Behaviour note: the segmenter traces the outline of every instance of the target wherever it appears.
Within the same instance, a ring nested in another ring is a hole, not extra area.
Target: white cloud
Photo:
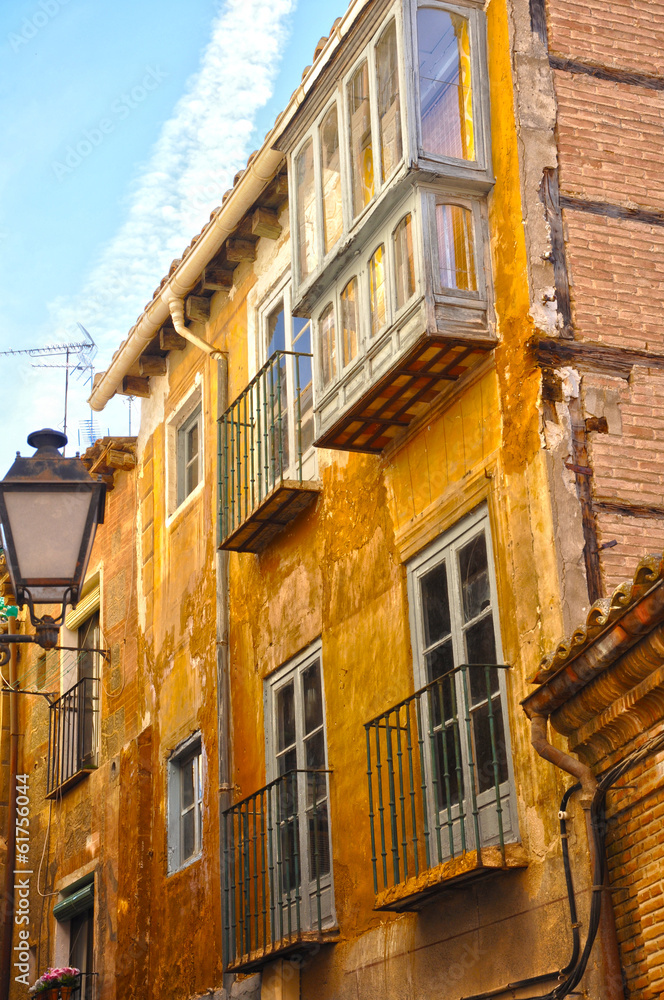
[[[72,299],[59,298],[49,304],[56,340],[69,337],[77,319],[95,333],[102,368],[129,330],[170,265],[202,227],[250,153],[255,114],[270,98],[296,0],[226,0],[212,27],[212,37],[203,54],[199,71],[192,77],[171,118],[164,125],[147,166],[134,183],[125,220],[115,237],[102,249],[82,290]]]

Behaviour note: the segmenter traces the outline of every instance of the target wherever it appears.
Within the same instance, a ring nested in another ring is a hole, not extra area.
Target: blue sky
[[[0,119],[3,123],[3,154],[0,160],[0,295],[4,305],[0,334],[0,352],[81,340],[76,321],[83,323],[98,344],[95,370],[103,370],[169,266],[204,223],[250,152],[259,145],[311,61],[316,43],[345,9],[344,0],[46,0],[6,0],[0,6]],[[3,398],[3,434],[0,440],[0,477],[7,470],[17,449],[29,454],[25,439],[30,431],[44,425],[63,426],[64,370],[34,368],[26,357],[0,356]],[[79,423],[91,417],[84,403],[90,389],[78,375],[70,383],[69,427],[71,446],[78,448]],[[118,397],[95,419],[100,433],[128,433],[128,406]]]

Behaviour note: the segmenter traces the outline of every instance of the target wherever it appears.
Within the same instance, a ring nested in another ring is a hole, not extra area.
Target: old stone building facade
[[[654,179],[659,162],[664,4],[606,0],[590,13],[572,0],[354,0],[319,45],[291,101],[202,230],[172,267],[91,392],[97,411],[118,391],[143,397],[138,439],[103,440],[84,458],[112,486],[81,603],[69,615],[63,645],[79,649],[17,664],[20,687],[54,693],[51,700],[20,697],[20,769],[31,782],[31,973],[85,953],[84,997],[117,1000],[203,996],[304,1000],[525,997],[654,998],[661,993],[662,652],[661,405],[657,402],[664,353],[657,316],[663,213]],[[608,851],[608,887],[598,860]]]

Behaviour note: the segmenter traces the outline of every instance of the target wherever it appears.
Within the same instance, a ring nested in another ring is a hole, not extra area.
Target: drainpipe
[[[191,329],[185,326],[184,313],[184,299],[173,296],[169,301],[169,309],[176,332],[195,346],[207,353],[210,356],[218,359],[222,357],[222,352],[216,349],[192,332]]]
[[[589,847],[591,871],[595,870],[595,841],[590,810],[597,787],[597,781],[591,769],[580,761],[549,743],[547,737],[548,716],[534,714],[531,719],[531,743],[539,755],[561,769],[574,776],[581,784],[580,802],[584,811]],[[604,1000],[624,1000],[624,983],[613,909],[607,877],[604,890],[592,889],[602,893],[599,928],[598,929],[605,971]]]
[[[226,945],[225,922],[225,886],[226,878],[224,848],[224,830],[223,811],[232,804],[231,762],[230,757],[231,749],[230,726],[231,722],[230,703],[229,650],[229,614],[228,605],[229,591],[228,568],[228,552],[216,549],[216,604],[217,696],[218,756],[218,788],[221,916],[222,939],[222,957],[225,961],[227,957],[223,952]],[[227,360],[223,356],[217,363],[217,415],[221,416],[228,407],[227,370]],[[223,984],[229,994],[236,976],[224,973]],[[217,503],[221,501],[221,483]]]
[[[14,909],[14,868],[16,849],[16,779],[18,767],[18,743],[19,737],[18,694],[9,694],[9,703],[10,745],[8,795],[8,821],[2,917],[2,949],[0,973],[0,1000],[9,1000],[11,974]],[[10,644],[9,687],[15,687],[17,680],[17,644]],[[17,631],[14,617],[8,617],[8,632],[13,634]]]

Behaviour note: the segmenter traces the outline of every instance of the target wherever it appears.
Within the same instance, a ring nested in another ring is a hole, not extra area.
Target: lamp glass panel
[[[44,492],[6,490],[5,501],[16,553],[18,577],[29,585],[29,580],[72,580],[75,574],[92,495],[90,490],[75,490]]]

